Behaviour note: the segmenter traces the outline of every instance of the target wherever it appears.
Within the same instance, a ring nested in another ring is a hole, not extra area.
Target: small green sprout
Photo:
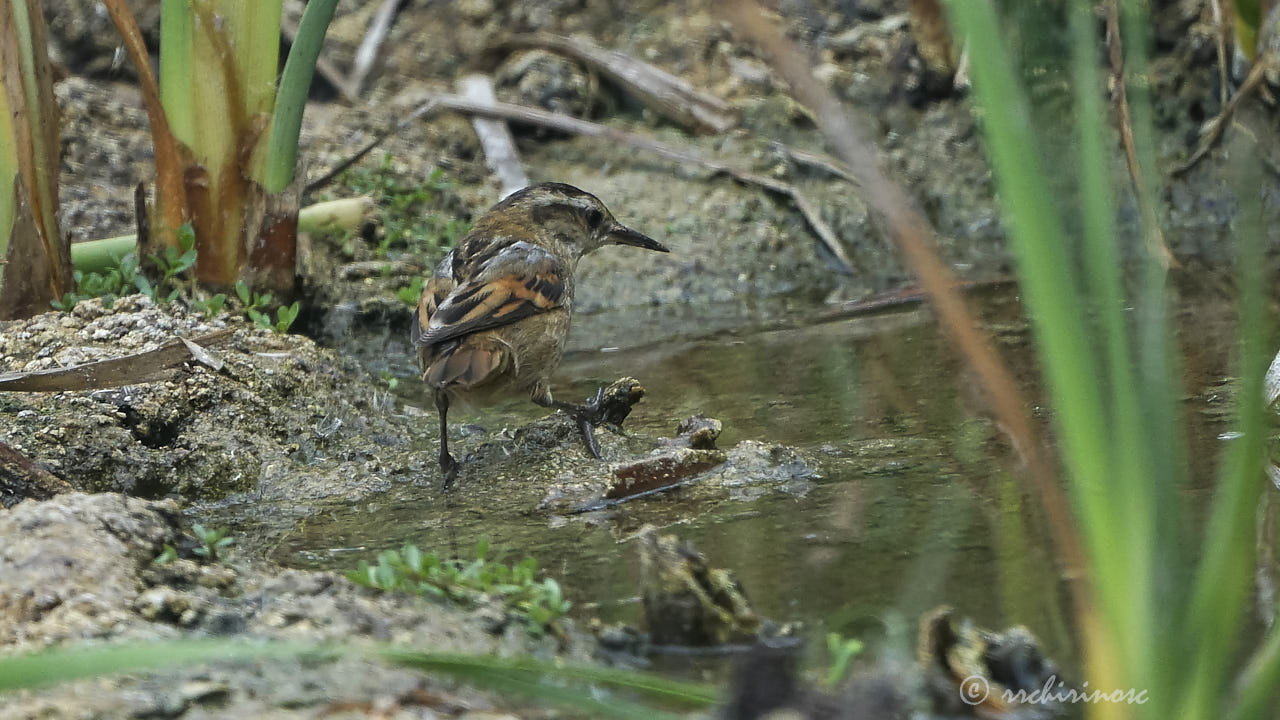
[[[299,302],[295,301],[291,306],[282,306],[277,309],[277,321],[271,328],[278,334],[283,334],[287,332],[299,314],[300,308]]]
[[[222,562],[226,560],[228,550],[234,542],[227,528],[219,528],[209,529],[200,524],[193,524],[192,531],[200,545],[193,549],[194,554],[205,559],[210,562]]]
[[[827,634],[826,638],[828,651],[831,657],[831,665],[825,680],[828,687],[835,688],[845,678],[849,664],[863,649],[863,643],[853,638],[846,639],[841,634],[833,632]]]
[[[211,319],[219,314],[222,310],[227,299],[225,294],[218,293],[204,300],[193,298],[189,301],[192,307],[200,311],[206,318]]]
[[[479,604],[495,597],[500,598],[513,616],[522,619],[531,634],[539,635],[554,627],[555,621],[568,612],[573,604],[565,599],[558,583],[549,577],[538,581],[538,564],[531,556],[511,566],[489,558],[489,545],[484,539],[477,544],[474,560],[442,559],[433,553],[424,553],[413,545],[407,545],[399,551],[387,550],[378,555],[376,565],[362,560],[357,570],[347,572],[347,577],[358,584],[385,591],[394,591],[443,598],[466,604]]]
[[[415,277],[409,285],[399,288],[396,292],[397,298],[405,304],[411,307],[416,306],[422,293],[424,282],[421,277]]]
[[[79,270],[72,271],[77,290],[65,294],[61,299],[52,301],[52,306],[57,310],[70,311],[79,301],[96,297],[101,298],[105,308],[110,309],[117,298],[135,292],[141,292],[155,299],[155,294],[146,278],[140,274],[138,261],[135,253],[127,253],[103,273],[94,272],[86,273]]]
[[[260,294],[251,290],[243,280],[236,282],[235,291],[242,306],[244,314],[259,327],[271,328],[270,316],[264,311],[272,299],[272,293]]]
[[[398,385],[398,379],[388,370],[381,370],[381,378],[389,390],[393,391],[397,389]]]
[[[81,300],[97,297],[102,299],[104,307],[110,309],[118,297],[138,292],[161,304],[171,303],[179,297],[181,290],[175,279],[194,266],[197,258],[194,232],[190,224],[184,224],[178,234],[180,248],[166,247],[162,252],[149,254],[148,259],[161,274],[156,286],[140,271],[140,263],[135,253],[127,253],[103,272],[72,271],[77,289],[50,303],[56,310],[69,311]],[[199,310],[200,305],[193,303]]]
[[[171,544],[165,544],[162,552],[152,560],[152,564],[157,565],[165,565],[170,563],[177,559],[178,555],[176,550]]]
[[[180,227],[177,235],[180,248],[166,246],[161,253],[151,253],[148,257],[161,273],[161,278],[153,291],[147,278],[140,276],[139,290],[161,304],[174,302],[182,290],[176,286],[172,287],[175,278],[195,265],[197,258],[195,247],[196,238],[194,230],[189,222]]]
[[[385,154],[379,166],[373,169],[355,168],[344,173],[339,182],[355,194],[370,195],[378,206],[383,233],[373,251],[376,257],[383,258],[402,252],[415,256],[430,255],[451,246],[470,229],[470,222],[455,218],[459,204],[455,192],[455,184],[444,175],[443,169],[437,167],[422,181],[408,181],[396,176],[390,154]]]

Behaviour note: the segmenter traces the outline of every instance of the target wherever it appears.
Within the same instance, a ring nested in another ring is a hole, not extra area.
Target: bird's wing
[[[420,339],[426,331],[429,322],[439,306],[456,287],[451,271],[454,253],[450,252],[437,267],[431,278],[427,281],[415,310],[411,330],[411,342],[416,346],[420,344]]]
[[[530,243],[519,241],[508,245],[478,267],[474,276],[463,280],[435,307],[424,330],[414,339],[417,346],[435,345],[482,330],[510,324],[532,315],[561,307],[566,298],[566,285],[569,271],[565,264],[550,252]]]

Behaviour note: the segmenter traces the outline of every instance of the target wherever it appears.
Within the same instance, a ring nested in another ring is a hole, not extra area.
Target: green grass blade
[[[1237,703],[1228,719],[1232,720],[1263,720],[1275,707],[1276,696],[1280,691],[1280,633],[1273,628],[1272,632],[1264,645],[1251,660],[1240,677]]]
[[[431,669],[436,672],[450,674],[472,685],[561,707],[586,713],[589,717],[622,720],[675,720],[681,716],[655,710],[643,705],[614,698],[603,699],[595,697],[590,690],[555,686],[534,676],[525,676],[502,671],[488,671],[477,668],[464,669],[444,666]]]
[[[62,648],[23,656],[0,658],[0,692],[32,688],[114,673],[164,669],[185,665],[224,661],[287,657],[329,652],[320,646],[277,643],[252,644],[243,642],[214,640],[185,640],[174,642],[112,646]]]
[[[281,79],[271,126],[266,163],[261,181],[268,192],[277,193],[282,191],[293,181],[303,112],[323,39],[333,15],[338,0],[312,0],[307,4],[301,19],[297,36],[289,53]]]
[[[450,673],[465,678],[471,673],[489,674],[498,673],[508,677],[534,679],[541,677],[557,678],[575,682],[597,684],[642,695],[649,699],[695,708],[706,708],[718,702],[721,697],[716,689],[706,685],[674,680],[651,674],[636,671],[578,665],[559,665],[526,658],[508,658],[440,653],[428,653],[394,650],[380,652],[380,657],[393,663],[416,668]]]
[[[1188,468],[1182,422],[1180,357],[1170,318],[1170,295],[1160,229],[1163,179],[1159,172],[1156,158],[1151,64],[1152,22],[1146,1],[1119,0],[1127,94],[1142,196],[1139,215],[1143,222],[1144,251],[1136,253],[1140,273],[1139,295],[1137,300],[1138,366],[1137,384],[1143,409],[1151,464],[1144,486],[1151,490],[1142,501],[1156,510],[1153,549],[1162,576],[1154,580],[1163,587],[1184,587],[1189,581],[1183,570],[1188,564],[1183,547],[1181,504]],[[1159,606],[1167,616],[1184,608],[1167,596]],[[1151,217],[1143,217],[1142,207],[1150,208]]]
[[[1265,411],[1263,381],[1268,363],[1269,328],[1265,295],[1267,269],[1261,188],[1263,179],[1256,149],[1243,144],[1250,141],[1237,138],[1238,145],[1230,155],[1237,159],[1234,187],[1239,209],[1233,233],[1238,243],[1239,329],[1238,389],[1236,430],[1240,435],[1229,444],[1206,533],[1205,548],[1195,578],[1186,631],[1197,652],[1186,702],[1190,717],[1212,717],[1220,698],[1246,616],[1255,556],[1255,514],[1264,485],[1265,439]]]
[[[195,124],[194,119],[195,105],[190,89],[194,80],[192,69],[192,12],[190,0],[163,0],[161,8],[161,25],[159,71],[160,98],[171,132],[178,141],[188,146],[194,144]]]
[[[1029,104],[1016,77],[990,0],[950,0],[948,4],[956,33],[968,43],[975,97],[983,111],[982,122],[988,152],[997,178],[1001,202],[1010,232],[1010,244],[1018,261],[1024,295],[1055,409],[1055,422],[1072,481],[1071,486],[1101,602],[1114,632],[1129,626],[1133,610],[1125,601],[1132,563],[1125,533],[1125,518],[1116,503],[1112,481],[1115,465],[1105,418],[1108,414],[1096,379],[1102,376],[1080,306],[1080,298],[1061,218],[1040,163],[1037,140],[1031,126]]]

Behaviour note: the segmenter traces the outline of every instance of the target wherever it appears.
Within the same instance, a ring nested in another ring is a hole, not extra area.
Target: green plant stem
[[[662,720],[678,717],[620,697],[600,698],[594,685],[628,691],[652,701],[705,710],[720,700],[714,688],[630,670],[568,665],[523,658],[420,652],[380,646],[359,649],[281,642],[252,643],[232,641],[186,639],[172,642],[101,647],[76,647],[14,657],[0,658],[0,693],[49,685],[114,673],[159,670],[208,662],[257,660],[269,658],[366,656],[418,670],[450,675],[478,686],[521,695],[580,711],[590,711],[590,717],[617,718],[628,720]],[[548,683],[550,677],[562,682]]]
[[[33,186],[27,188],[32,211],[42,235],[57,234],[56,210],[58,197],[56,187],[58,172],[58,155],[60,148],[47,146],[43,124],[56,119],[43,117],[39,63],[48,63],[44,47],[39,48],[41,55],[37,57],[33,24],[27,0],[9,0],[17,33],[21,79],[25,97],[26,112],[32,136],[31,157],[34,163],[30,170]],[[60,239],[43,237],[44,247],[51,250]],[[49,254],[50,265],[56,274],[59,266],[54,253]],[[38,15],[34,22],[42,22]],[[34,7],[39,13],[39,5]]]
[[[312,0],[307,4],[300,22],[298,33],[285,64],[275,105],[264,172],[260,179],[267,192],[280,193],[293,182],[303,111],[323,39],[336,7],[337,0]]]
[[[1267,712],[1275,708],[1274,701],[1280,686],[1280,633],[1273,628],[1272,632],[1264,645],[1251,660],[1241,676],[1239,687],[1239,697],[1235,707],[1229,716],[1230,720],[1263,720]]]
[[[320,202],[299,210],[298,227],[299,232],[308,232],[357,229],[372,206],[372,201],[366,196]],[[137,236],[132,234],[71,244],[71,260],[74,268],[86,273],[104,271],[116,264],[126,253],[137,252]]]
[[[194,103],[190,102],[190,85],[194,80],[192,70],[192,12],[190,0],[163,0],[161,11],[160,67],[159,80],[161,102],[164,107],[170,130],[178,141],[189,147],[194,143],[195,123],[194,117],[195,109]]]
[[[71,260],[74,269],[87,273],[94,272],[102,273],[118,263],[120,259],[130,252],[137,252],[137,235],[126,235],[71,244]]]
[[[1124,628],[1141,626],[1127,593],[1133,561],[1124,531],[1126,524],[1110,483],[1115,465],[1109,432],[1100,419],[1108,416],[1096,378],[1102,377],[1080,308],[1078,289],[1060,214],[1041,168],[1039,146],[1031,125],[1029,104],[1016,79],[991,4],[986,0],[950,0],[951,18],[960,37],[968,40],[975,95],[984,111],[983,130],[998,182],[1000,200],[1010,229],[1010,243],[1019,264],[1023,291],[1055,409],[1055,419],[1090,560],[1098,599],[1113,634],[1123,634]]]
[[[1268,362],[1268,329],[1265,288],[1267,271],[1264,240],[1266,236],[1261,197],[1263,178],[1256,150],[1248,140],[1237,139],[1234,189],[1239,207],[1233,234],[1238,244],[1239,328],[1238,390],[1236,430],[1240,435],[1230,443],[1216,492],[1206,534],[1205,547],[1194,583],[1187,624],[1183,628],[1196,651],[1186,694],[1187,717],[1214,717],[1245,616],[1256,550],[1254,518],[1264,484],[1263,466],[1265,461],[1263,380]]]
[[[358,229],[375,205],[369,196],[360,196],[319,202],[300,210],[298,220],[298,232],[315,232]]]
[[[244,109],[249,116],[272,113],[276,100],[276,75],[279,64],[280,35],[283,0],[231,0],[231,6],[227,8],[231,40],[235,49],[236,72],[240,82]]]
[[[309,654],[330,654],[332,650],[316,645],[302,645],[290,643],[252,643],[217,640],[183,640],[172,642],[101,647],[73,647],[14,657],[0,658],[0,692],[31,688],[113,673],[170,668],[176,666],[218,661],[288,657]]]
[[[653,699],[676,703],[693,708],[706,708],[720,701],[720,696],[716,688],[703,684],[674,680],[658,676],[626,670],[580,665],[552,665],[529,658],[510,658],[443,653],[427,653],[389,649],[379,653],[382,658],[393,663],[422,669],[449,671],[464,678],[470,671],[501,672],[516,675],[559,677],[568,680],[600,684],[641,694]]]
[[[1113,504],[1125,509],[1124,525],[1116,529],[1130,553],[1124,579],[1133,590],[1125,604],[1131,611],[1120,630],[1126,637],[1123,643],[1133,684],[1148,687],[1153,655],[1153,625],[1172,604],[1153,601],[1158,554],[1157,514],[1177,505],[1176,497],[1161,506],[1153,500],[1150,424],[1144,415],[1124,311],[1126,306],[1115,216],[1114,190],[1109,163],[1111,152],[1103,124],[1108,115],[1102,101],[1104,86],[1096,54],[1096,28],[1090,7],[1083,2],[1071,5],[1073,87],[1080,166],[1078,180],[1082,199],[1083,255],[1086,277],[1102,353],[1098,361],[1106,370],[1099,380],[1106,383],[1108,411],[1103,417],[1113,445]],[[1167,702],[1164,697],[1152,699],[1154,703]]]
[[[6,257],[15,216],[15,185],[18,180],[18,170],[15,139],[10,107],[4,89],[0,86],[0,260]],[[0,269],[0,281],[3,281],[3,269]]]

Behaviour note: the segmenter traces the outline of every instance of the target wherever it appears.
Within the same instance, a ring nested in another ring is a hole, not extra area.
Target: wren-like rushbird
[[[481,403],[503,393],[528,392],[535,404],[565,411],[576,420],[589,452],[601,458],[593,427],[600,421],[600,392],[583,406],[554,400],[548,380],[560,361],[572,318],[575,269],[580,258],[606,244],[628,245],[666,253],[664,245],[617,222],[599,199],[581,189],[562,183],[542,183],[514,193],[487,211],[438,265],[420,297],[411,331],[424,381],[433,389],[440,422],[440,462],[446,488],[456,476],[460,465],[447,450],[447,411],[454,400]]]

